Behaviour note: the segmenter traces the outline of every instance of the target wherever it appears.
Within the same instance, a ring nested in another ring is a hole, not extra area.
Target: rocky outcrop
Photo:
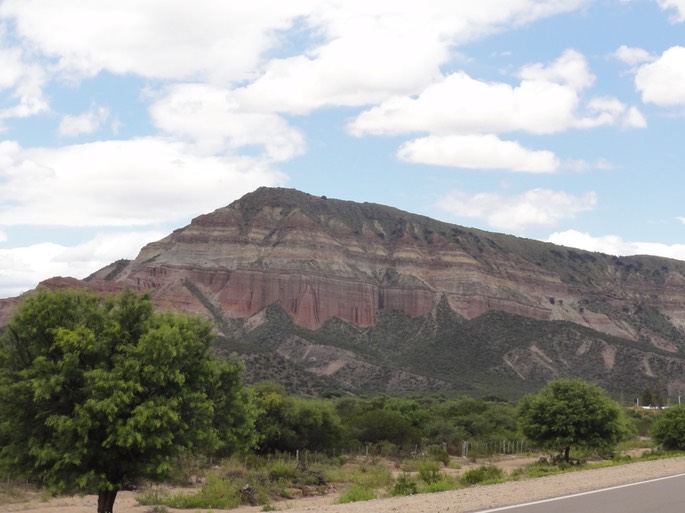
[[[146,245],[134,261],[116,262],[87,279],[87,286],[106,293],[127,287],[150,292],[160,306],[203,315],[215,322],[220,333],[228,339],[246,336],[259,322],[254,322],[268,307],[280,307],[295,328],[317,332],[325,329],[330,322],[342,322],[367,333],[376,333],[383,312],[393,312],[414,319],[436,317],[439,305],[446,305],[456,322],[468,323],[490,312],[502,312],[518,317],[553,323],[570,323],[612,338],[612,342],[593,343],[590,353],[609,373],[617,364],[615,340],[623,340],[643,349],[678,359],[685,356],[685,262],[653,257],[620,258],[456,226],[381,205],[343,201],[309,195],[295,190],[262,188],[223,208],[197,218],[160,241]],[[301,339],[296,351],[292,339],[281,338],[278,349],[280,354],[320,377],[346,376],[337,382],[360,383],[367,364],[379,371],[378,363],[356,357],[353,349],[324,359],[322,345]],[[572,373],[575,368],[555,359],[560,354],[532,344],[497,354],[496,372],[515,378],[528,380]],[[386,383],[421,382],[416,372],[397,369],[392,378],[386,371]],[[644,361],[634,369],[646,378],[661,378]],[[42,286],[86,286],[82,281],[47,280]],[[445,377],[424,386],[442,389]],[[316,365],[303,354],[318,354]],[[578,358],[583,359],[582,344],[577,347]],[[442,329],[437,323],[431,337]]]
[[[247,318],[272,304],[280,304],[299,326],[315,330],[330,318],[339,318],[361,327],[375,326],[380,310],[396,310],[413,317],[426,315],[444,295],[454,311],[469,320],[490,311],[499,310],[541,320],[567,320],[616,336],[637,341],[642,331],[620,312],[637,304],[655,306],[678,329],[685,327],[685,265],[681,262],[649,257],[618,258],[559,247],[534,241],[465,229],[387,207],[321,198],[286,189],[261,189],[226,207],[201,217],[162,240],[145,246],[138,257],[119,273],[115,281],[142,290],[150,290],[163,304],[197,312],[206,310],[187,288],[188,281],[226,317]],[[602,310],[615,309],[618,315],[596,310],[591,303],[604,302]]]

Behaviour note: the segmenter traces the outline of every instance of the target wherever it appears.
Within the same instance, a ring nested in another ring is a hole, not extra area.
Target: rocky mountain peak
[[[465,383],[448,369],[437,373],[408,357],[422,345],[422,357],[451,361],[445,352],[475,359],[489,355],[486,363],[473,362],[484,374],[507,380],[539,380],[577,372],[584,357],[593,359],[594,380],[616,387],[632,371],[640,384],[660,379],[673,391],[685,388],[681,362],[685,354],[685,262],[645,256],[621,258],[457,226],[385,206],[319,197],[290,189],[262,187],[227,206],[201,216],[161,240],[144,246],[135,260],[115,262],[81,284],[105,292],[127,287],[150,292],[161,307],[201,314],[213,320],[224,341],[240,341],[243,354],[267,347],[273,354],[306,373],[333,380],[338,386],[353,388],[378,371],[379,360],[389,369],[375,388],[458,388]],[[500,330],[504,322],[532,322],[527,332],[487,333],[495,325]],[[533,333],[548,333],[538,340],[528,339]],[[43,286],[61,286],[54,279]],[[273,308],[283,313],[273,318]],[[254,348],[243,346],[252,339]]]

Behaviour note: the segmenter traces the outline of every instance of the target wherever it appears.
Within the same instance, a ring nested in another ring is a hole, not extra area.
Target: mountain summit
[[[320,392],[325,390],[398,392],[436,390],[511,396],[538,387],[543,381],[560,376],[579,376],[598,383],[617,393],[636,394],[646,387],[657,387],[674,398],[685,391],[685,262],[650,256],[618,257],[457,226],[385,206],[317,197],[291,189],[261,188],[223,208],[201,216],[161,240],[145,246],[135,260],[116,262],[83,281],[50,279],[43,286],[79,285],[105,291],[127,287],[150,292],[160,306],[204,315],[214,321],[220,336],[219,347],[244,359],[250,379],[276,379],[295,391]]]

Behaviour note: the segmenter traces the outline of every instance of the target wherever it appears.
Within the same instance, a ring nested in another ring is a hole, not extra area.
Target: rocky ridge
[[[617,391],[632,393],[646,386],[658,386],[674,397],[685,391],[685,262],[648,256],[618,257],[456,226],[386,206],[316,197],[291,189],[260,188],[227,206],[201,216],[161,240],[145,246],[135,260],[115,262],[83,281],[53,278],[42,286],[85,286],[105,292],[127,287],[150,292],[160,306],[203,315],[214,321],[221,339],[220,347],[244,359],[252,376],[267,377],[276,368],[286,373],[275,377],[296,389],[360,391],[455,390],[477,392],[530,389],[548,378],[578,374]]]

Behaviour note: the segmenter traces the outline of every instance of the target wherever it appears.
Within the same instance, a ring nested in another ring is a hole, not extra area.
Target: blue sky
[[[263,185],[292,187],[316,195],[386,204],[462,225],[618,255],[649,254],[685,259],[685,173],[685,0],[425,0],[421,2],[396,0],[255,0],[248,2],[153,0],[0,0],[0,297],[15,296],[53,275],[83,277],[117,259],[134,258],[141,247]]]

